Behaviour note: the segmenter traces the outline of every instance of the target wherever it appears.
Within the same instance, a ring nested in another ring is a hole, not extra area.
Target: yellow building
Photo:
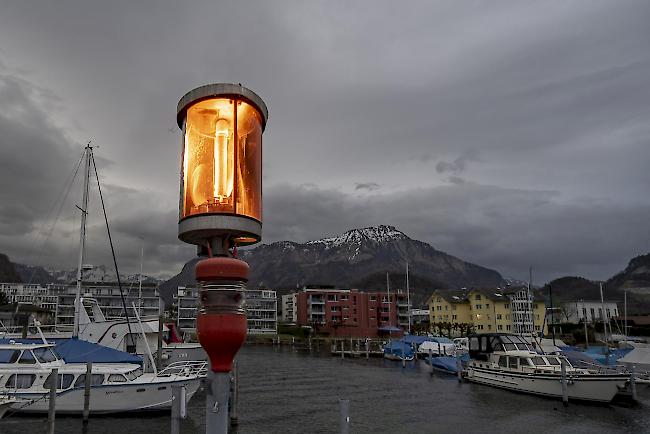
[[[467,291],[435,290],[428,301],[432,329],[446,329],[453,334],[461,334],[466,331],[466,325],[471,325],[473,331],[480,333],[495,332],[514,333],[521,334],[541,331],[544,320],[545,310],[544,299],[531,292],[531,301],[528,300],[528,290],[519,286],[493,289],[474,289]],[[548,327],[544,327],[545,335]]]

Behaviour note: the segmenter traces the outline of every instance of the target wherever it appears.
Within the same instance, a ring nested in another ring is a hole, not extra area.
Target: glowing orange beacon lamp
[[[178,103],[177,120],[182,132],[182,153],[178,237],[185,242],[197,245],[199,255],[208,257],[198,262],[195,270],[199,293],[199,307],[197,315],[197,333],[199,341],[209,357],[212,372],[208,377],[206,422],[207,432],[227,432],[227,414],[230,373],[234,357],[245,340],[247,328],[244,302],[245,286],[249,276],[249,265],[235,257],[237,246],[254,244],[261,240],[262,218],[262,136],[268,116],[266,105],[258,95],[241,85],[220,83],[202,86],[187,93]]]

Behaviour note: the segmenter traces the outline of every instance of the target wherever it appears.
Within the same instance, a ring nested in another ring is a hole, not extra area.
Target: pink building
[[[311,326],[317,331],[335,337],[375,337],[388,334],[392,328],[392,335],[401,334],[408,326],[408,310],[407,295],[400,292],[390,294],[390,301],[387,292],[362,292],[356,289],[306,288],[296,294],[296,300],[297,324],[303,326]]]

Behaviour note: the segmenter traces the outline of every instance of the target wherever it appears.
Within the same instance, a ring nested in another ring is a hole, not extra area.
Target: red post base
[[[245,315],[237,314],[199,314],[197,318],[197,333],[199,342],[209,356],[211,364],[212,371],[217,372],[227,372],[231,371],[234,358],[238,351],[245,341],[247,332],[247,321]]]

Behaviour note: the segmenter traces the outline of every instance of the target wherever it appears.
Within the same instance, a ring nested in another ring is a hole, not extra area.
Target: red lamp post
[[[209,357],[211,368],[207,378],[206,403],[206,433],[225,433],[228,429],[228,407],[230,375],[234,358],[246,338],[247,326],[244,302],[245,286],[249,277],[249,265],[235,257],[237,246],[257,243],[261,240],[262,218],[262,136],[268,116],[266,105],[258,95],[243,86],[234,84],[210,84],[190,91],[179,101],[177,113],[178,124],[183,133],[178,238],[188,243],[197,245],[199,256],[209,256],[198,262],[195,271],[199,292],[199,307],[197,315],[197,333],[199,341]]]

